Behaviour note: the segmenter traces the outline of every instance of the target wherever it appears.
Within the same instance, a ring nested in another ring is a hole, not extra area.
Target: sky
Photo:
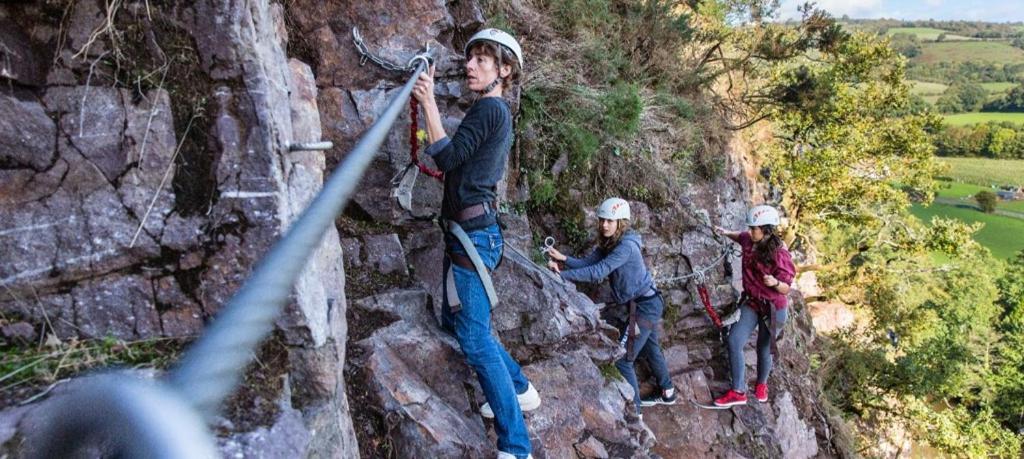
[[[993,22],[1007,22],[1024,21],[1024,0],[994,0],[988,1],[970,0],[817,0],[816,5],[838,17],[846,14],[853,18],[888,18],[914,20],[925,19],[950,20],[975,20]],[[793,19],[800,18],[796,8],[807,0],[781,0],[781,19]]]

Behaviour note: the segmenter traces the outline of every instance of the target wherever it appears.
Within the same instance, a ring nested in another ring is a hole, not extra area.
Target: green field
[[[974,38],[953,34],[943,30],[939,29],[923,27],[905,27],[901,28],[890,28],[886,35],[904,34],[917,36],[918,39],[924,41],[933,41],[937,39],[939,35],[946,34],[945,41],[955,41],[974,40]]]
[[[910,93],[923,96],[928,95],[938,95],[943,93],[948,87],[947,85],[941,83],[925,82],[924,81],[908,80],[907,83],[911,84]]]
[[[967,204],[973,205],[977,203],[973,198],[974,195],[983,190],[996,191],[990,187],[958,182],[945,182],[940,185],[937,196],[941,198],[954,199],[962,200]],[[999,201],[996,208],[1000,209],[1024,214],[1024,200],[1016,200],[1014,201]]]
[[[963,113],[943,115],[945,122],[951,125],[955,125],[959,126],[982,123],[991,121],[1000,122],[1008,122],[1024,124],[1024,113],[985,112],[974,112],[970,113]]]
[[[1018,83],[1004,82],[994,82],[990,83],[979,83],[982,87],[991,93],[998,94],[1005,93],[1010,89],[1018,85]]]
[[[943,62],[957,63],[962,62],[973,62],[980,63],[985,62],[1004,63],[1024,63],[1024,50],[1012,46],[1005,42],[983,41],[961,41],[959,42],[930,42],[922,43],[922,54],[912,59],[913,61],[927,64]]]
[[[1024,183],[1024,160],[999,160],[979,158],[937,158],[942,162],[950,166],[949,174],[955,181],[984,186],[995,185],[1019,185]]]
[[[915,204],[911,209],[911,213],[926,223],[930,221],[933,216],[955,218],[968,223],[982,222],[986,225],[974,235],[976,241],[990,249],[995,257],[1002,259],[1009,259],[1024,248],[1024,220],[996,215],[986,214],[977,210],[949,205],[935,203],[927,207]]]

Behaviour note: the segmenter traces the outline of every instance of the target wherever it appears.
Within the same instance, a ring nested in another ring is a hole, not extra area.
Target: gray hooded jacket
[[[596,247],[583,259],[567,256],[565,263],[567,269],[561,272],[561,277],[566,280],[593,283],[598,283],[608,276],[615,301],[622,304],[639,297],[649,295],[655,287],[652,279],[644,263],[641,252],[642,243],[640,235],[633,230],[629,230],[616,247],[606,254],[600,247]]]

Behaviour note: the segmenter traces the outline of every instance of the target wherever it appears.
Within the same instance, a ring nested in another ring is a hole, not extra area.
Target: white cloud
[[[824,10],[836,17],[840,17],[844,15],[848,15],[852,17],[878,17],[883,11],[883,0],[817,0],[816,7]],[[799,14],[797,8],[803,4],[807,0],[783,0],[781,5],[780,12],[783,19],[798,18]]]
[[[1024,8],[1020,8],[1021,0],[997,0],[982,4],[970,1],[961,2],[941,0],[816,0],[816,6],[827,11],[837,18],[846,15],[855,18],[888,18],[914,20],[925,19],[954,20],[980,20],[997,22],[1016,21],[1024,20]],[[799,19],[800,15],[797,8],[808,0],[782,0],[779,15],[781,19]]]

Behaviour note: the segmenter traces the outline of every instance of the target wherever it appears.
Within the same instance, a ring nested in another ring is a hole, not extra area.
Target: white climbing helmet
[[[511,35],[501,30],[493,28],[488,28],[478,32],[471,37],[465,46],[464,50],[464,54],[468,55],[470,49],[475,42],[484,40],[493,42],[506,47],[515,55],[518,61],[521,70],[524,66],[524,61],[521,47],[515,38]]]
[[[773,207],[766,205],[759,205],[750,209],[747,216],[747,226],[755,227],[767,225],[778,226],[780,223],[780,217],[778,211]]]
[[[629,204],[626,200],[619,198],[609,198],[601,204],[597,212],[597,216],[602,219],[611,220],[630,219],[630,209]]]

